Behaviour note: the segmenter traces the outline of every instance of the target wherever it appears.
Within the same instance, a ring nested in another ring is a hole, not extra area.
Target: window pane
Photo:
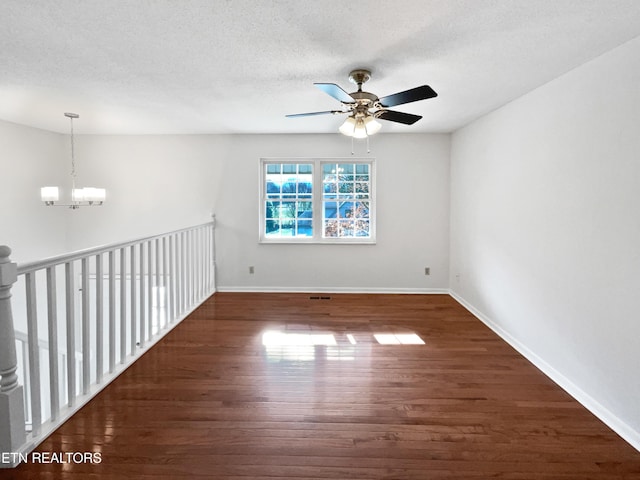
[[[280,219],[291,219],[295,218],[296,210],[296,202],[288,202],[284,201],[280,203],[279,213]]]
[[[309,237],[313,236],[312,221],[310,220],[299,220],[298,223],[298,235],[301,236],[305,236]]]
[[[306,218],[308,219],[312,218],[312,203],[310,202],[298,202],[297,207],[297,218]]]
[[[335,168],[336,170],[337,166],[336,164],[324,164],[323,167],[323,174],[326,175],[333,173],[335,173]]]
[[[323,178],[323,182],[326,184],[335,183],[337,180],[337,176],[334,174],[324,174]]]
[[[324,186],[324,197],[328,199],[335,198],[337,197],[337,184],[335,183],[325,183]]]
[[[265,206],[265,218],[269,219],[270,218],[279,218],[279,212],[280,202],[276,202],[268,201]]]
[[[339,225],[338,237],[350,237],[354,236],[354,222],[349,220],[340,220]]]
[[[325,220],[324,225],[324,237],[338,237],[338,221],[334,219],[335,220]]]
[[[277,220],[266,220],[265,225],[265,234],[268,238],[269,237],[279,236],[280,228],[280,222]]]
[[[349,175],[342,174],[338,176],[338,180],[341,182],[353,182],[354,178],[354,176],[353,175]]]
[[[312,172],[312,165],[310,164],[299,164],[298,167],[298,172],[301,174],[311,174]]]
[[[369,171],[369,165],[367,164],[356,164],[356,173],[359,174],[364,174],[368,175]]]
[[[308,236],[313,236],[313,231],[312,227],[313,221],[313,205],[311,201],[265,201],[265,236],[269,237]]]
[[[293,237],[295,234],[295,222],[292,220],[285,220],[281,222],[280,235],[280,236],[285,237]]]
[[[365,220],[359,219],[355,221],[355,235],[359,237],[369,237],[370,235],[370,224],[369,220]]]
[[[282,172],[286,174],[294,174],[296,173],[297,165],[298,164],[282,164]]]
[[[271,179],[267,179],[266,190],[268,198],[269,197],[275,197],[280,195],[280,184],[276,183],[272,180]]]
[[[348,197],[352,197],[354,192],[354,183],[350,182],[340,182],[338,185],[340,196],[343,197],[347,196]]]
[[[354,202],[342,202],[339,210],[340,218],[353,218],[354,214],[355,206]]]
[[[355,210],[354,215],[355,218],[369,218],[369,202],[358,202],[357,201]]]
[[[354,164],[339,164],[338,167],[338,172],[343,175],[352,175],[354,172]]]
[[[289,182],[285,182],[282,186],[282,196],[285,198],[294,198],[296,195],[296,184],[288,181]]]
[[[299,176],[298,181],[297,187],[298,191],[298,195],[302,197],[312,197],[312,183],[310,177],[309,179],[305,178],[307,176]]]
[[[328,219],[337,218],[338,216],[338,203],[336,202],[325,202],[324,207],[324,211],[323,218]]]
[[[355,183],[355,191],[358,197],[367,197],[369,193],[369,185],[368,183],[364,183],[358,182],[360,183]]]
[[[270,174],[279,174],[281,170],[281,165],[279,164],[267,164],[267,173]]]

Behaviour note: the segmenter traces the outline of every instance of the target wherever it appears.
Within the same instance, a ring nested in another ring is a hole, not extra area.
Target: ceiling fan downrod
[[[364,69],[356,69],[351,71],[349,75],[349,81],[357,85],[358,89],[358,93],[362,91],[362,85],[368,81],[371,77],[371,71]]]

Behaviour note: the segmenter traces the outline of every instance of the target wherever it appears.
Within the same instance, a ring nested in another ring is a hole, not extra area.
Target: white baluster
[[[163,297],[163,303],[164,307],[163,309],[164,327],[168,326],[169,322],[169,315],[168,284],[168,274],[169,270],[168,265],[169,254],[168,250],[169,242],[169,238],[165,235],[162,240],[162,251],[163,253],[162,258],[163,276],[162,274]]]
[[[156,315],[157,331],[160,332],[162,326],[161,317],[161,305],[160,301],[161,285],[161,265],[162,251],[160,247],[160,239],[157,238],[155,241],[155,278],[156,290],[155,294],[156,308]]]
[[[96,262],[96,317],[96,383],[101,383],[103,372],[104,339],[103,322],[103,298],[104,294],[103,281],[103,254],[100,253],[95,256]]]
[[[120,248],[120,359],[121,363],[124,363],[126,356],[126,339],[127,333],[126,302],[126,280],[127,276],[126,269],[126,248]],[[133,304],[133,295],[131,301]]]
[[[31,394],[31,404],[32,434],[35,435],[39,434],[42,422],[42,417],[40,381],[40,355],[39,350],[37,312],[36,295],[35,272],[25,274],[27,313],[28,352],[29,362],[29,382]]]
[[[139,299],[140,317],[139,346],[143,348],[145,341],[146,326],[145,307],[145,273],[146,275],[145,266],[145,243],[141,243],[139,248],[140,260],[140,294]]]
[[[15,342],[15,334],[10,300],[11,296],[11,288],[17,279],[17,265],[9,260],[11,249],[6,246],[0,246],[0,452],[18,452],[26,441],[24,410],[23,388],[19,383],[16,373],[17,365]],[[13,462],[8,465],[0,463],[0,466],[13,466]]]
[[[174,278],[175,272],[174,265],[175,253],[174,255],[175,247],[175,235],[171,235],[169,238],[169,259],[168,263],[169,267],[169,303],[168,308],[169,316],[168,321],[173,323],[177,316],[176,312],[175,299],[175,285]]]
[[[48,320],[49,362],[50,391],[51,413],[51,419],[56,421],[60,407],[59,388],[58,354],[57,317],[57,300],[56,271],[55,267],[49,267],[46,269],[47,281],[47,304]]]
[[[196,298],[199,302],[202,299],[204,291],[203,286],[203,274],[204,268],[203,259],[203,229],[199,227],[196,231],[196,255],[197,275],[197,279]]]
[[[217,280],[216,277],[217,273],[216,271],[217,267],[216,258],[216,217],[214,214],[213,219],[213,225],[211,225],[211,289],[215,289]]]
[[[69,407],[75,406],[76,388],[76,375],[75,352],[75,315],[74,268],[73,261],[69,261],[65,265],[66,307],[66,337],[67,387],[68,403]]]
[[[187,301],[186,305],[186,309],[190,309],[193,302],[193,235],[193,230],[188,230],[186,233],[187,237],[186,248],[187,262],[186,260],[187,270],[187,278],[186,285],[187,293],[186,297]]]
[[[187,262],[186,249],[187,251],[186,242],[186,233],[181,231],[180,236],[179,252],[180,256],[179,277],[180,307],[179,312],[180,316],[186,309],[186,280]]]
[[[153,256],[153,241],[148,241],[147,275],[147,313],[148,317],[147,334],[150,341],[153,336],[153,280],[154,276],[153,271],[154,267]]]
[[[130,327],[130,351],[132,356],[135,356],[136,352],[136,339],[137,333],[136,329],[137,319],[136,307],[137,303],[136,288],[136,248],[134,244],[130,248],[130,266],[131,271],[130,276],[131,276],[130,281],[131,296],[130,305],[131,318]],[[125,359],[123,356],[122,362],[124,365]]]
[[[90,309],[89,301],[90,301],[89,281],[88,258],[84,257],[81,262],[81,287],[82,291],[81,298],[82,326],[82,393],[86,395],[89,391],[90,383]]]
[[[108,267],[109,271],[108,273],[109,305],[108,309],[109,313],[109,323],[108,328],[109,338],[109,342],[108,346],[109,350],[108,356],[109,360],[109,373],[113,373],[115,369],[115,359],[116,337],[115,333],[116,321],[116,308],[115,304],[116,300],[115,281],[115,251],[111,250],[108,254]]]

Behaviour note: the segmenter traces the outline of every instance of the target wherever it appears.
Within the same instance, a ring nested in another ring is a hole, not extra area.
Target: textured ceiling
[[[438,92],[439,97],[394,108],[425,117],[413,126],[383,122],[383,132],[449,132],[640,34],[640,0],[319,0],[1,0],[0,9],[0,119],[59,132],[69,131],[63,111],[81,114],[75,126],[78,133],[130,134],[201,133],[286,133],[335,132],[342,120],[333,116],[286,119],[284,114],[336,109],[340,103],[312,86],[314,82],[336,82],[349,92],[356,89],[346,78],[352,68],[367,67],[374,73],[364,89],[382,96],[427,83]]]

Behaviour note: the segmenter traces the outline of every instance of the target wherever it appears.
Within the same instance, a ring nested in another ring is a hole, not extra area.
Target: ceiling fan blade
[[[430,87],[425,85],[380,98],[379,100],[381,105],[385,107],[390,107],[398,105],[436,97],[437,93]]]
[[[302,117],[313,116],[329,114],[334,114],[347,113],[340,110],[332,110],[330,111],[326,111],[312,112],[306,113],[292,114],[284,115],[289,118]]]
[[[343,103],[354,103],[355,101],[347,92],[337,85],[332,83],[313,83],[316,87]]]
[[[389,110],[384,110],[376,114],[376,117],[384,120],[411,125],[413,124],[422,118],[422,116],[401,112]]]

